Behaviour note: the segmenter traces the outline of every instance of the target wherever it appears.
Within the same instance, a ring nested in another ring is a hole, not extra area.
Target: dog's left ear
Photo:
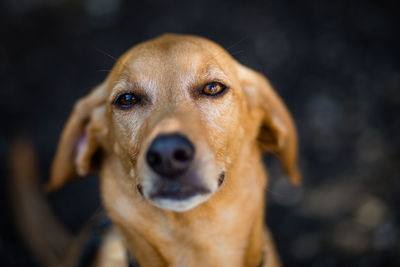
[[[297,184],[301,181],[301,176],[297,166],[298,149],[296,128],[293,119],[284,103],[274,90],[270,83],[263,75],[244,66],[238,63],[237,66],[238,77],[248,99],[250,107],[256,116],[261,116],[262,120],[258,135],[258,144],[263,151],[269,152],[275,154],[278,158],[289,176],[292,184]]]
[[[75,178],[87,175],[93,168],[93,158],[97,151],[99,151],[107,133],[107,127],[105,121],[106,81],[92,90],[92,92],[78,101],[75,105],[67,122],[62,132],[55,156],[51,167],[50,182],[46,185],[45,190],[49,192],[56,190]]]

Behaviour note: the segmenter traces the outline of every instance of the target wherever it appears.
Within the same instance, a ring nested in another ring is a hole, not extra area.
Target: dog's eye
[[[225,91],[227,87],[224,85],[218,82],[211,82],[213,83],[206,84],[203,89],[202,92],[204,94],[210,96],[216,96],[221,94]]]
[[[135,95],[131,93],[124,93],[122,94],[121,94],[115,99],[114,104],[119,107],[122,108],[126,109],[131,107],[138,103],[140,101],[140,97]]]

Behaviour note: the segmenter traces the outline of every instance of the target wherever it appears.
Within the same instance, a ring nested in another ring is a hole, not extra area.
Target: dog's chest
[[[219,214],[212,220],[209,218],[198,218],[193,221],[175,217],[175,215],[166,215],[144,214],[145,217],[139,216],[143,211],[134,208],[130,211],[136,216],[129,216],[131,221],[121,221],[121,217],[113,219],[122,231],[131,252],[136,259],[145,260],[159,261],[161,266],[199,266],[199,262],[203,266],[226,266],[226,262],[233,263],[228,266],[242,266],[244,256],[251,225],[233,223],[238,221],[239,215],[236,209],[231,209],[227,208],[224,213]],[[221,220],[224,218],[225,222]]]

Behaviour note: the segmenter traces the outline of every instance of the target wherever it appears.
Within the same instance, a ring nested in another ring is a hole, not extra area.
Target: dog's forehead
[[[164,84],[170,81],[185,81],[189,82],[190,79],[197,79],[196,75],[212,75],[216,76],[221,75],[226,76],[232,76],[234,71],[231,57],[223,48],[209,40],[200,37],[168,34],[135,46],[122,56],[114,69],[113,74],[115,76],[114,80],[121,80],[120,76],[137,81],[149,80],[153,83],[158,81]]]
[[[229,60],[230,58],[229,54],[219,45],[211,41],[204,38],[193,36],[166,34],[154,39],[137,45],[128,52],[126,61],[134,64],[137,62],[142,65],[154,66],[154,64],[164,64],[168,65],[182,62],[184,63],[189,60],[194,56],[197,57],[202,57],[206,61],[212,61],[219,62]],[[146,62],[147,60],[147,64],[143,64]]]

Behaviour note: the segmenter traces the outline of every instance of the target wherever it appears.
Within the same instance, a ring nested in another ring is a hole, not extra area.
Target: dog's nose
[[[146,159],[148,164],[154,171],[162,176],[166,177],[171,178],[178,176],[188,170],[193,159],[195,151],[193,144],[185,137],[179,134],[169,134],[167,135],[161,135],[155,138],[151,144],[148,150],[146,155]]]

